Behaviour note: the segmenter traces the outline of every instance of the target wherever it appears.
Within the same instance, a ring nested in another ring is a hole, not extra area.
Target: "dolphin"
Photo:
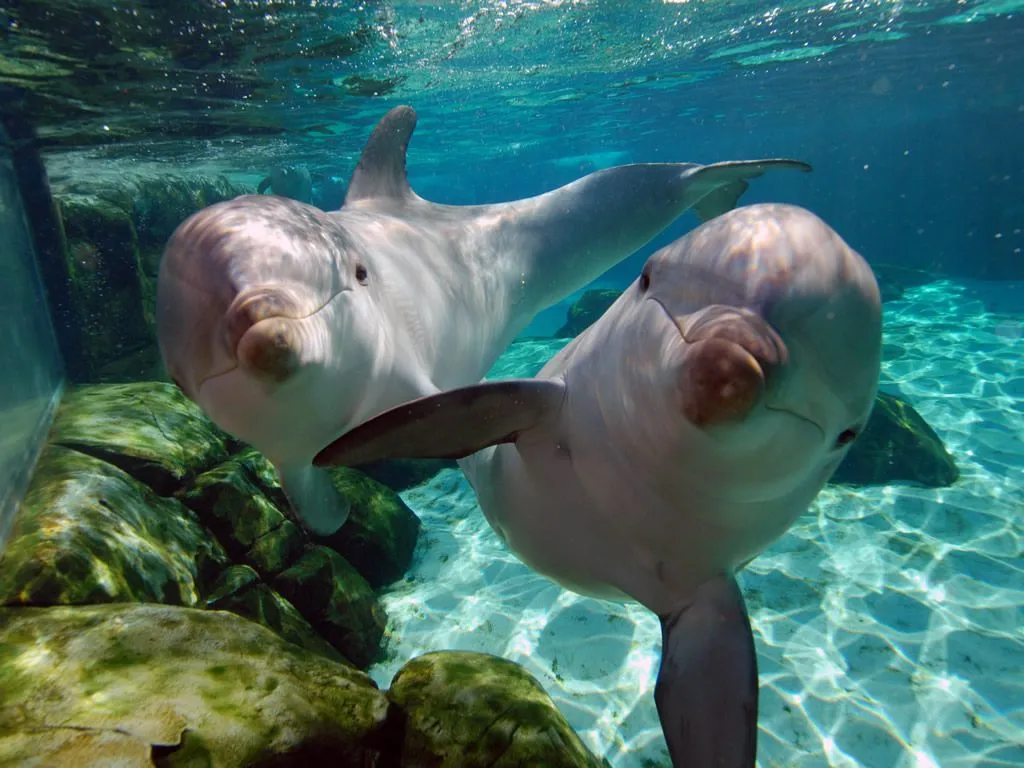
[[[257,194],[264,195],[268,189],[276,196],[291,198],[306,203],[313,203],[313,193],[312,178],[309,170],[304,166],[282,166],[273,168],[270,174],[262,179],[257,188]]]
[[[316,466],[349,465],[396,457],[457,457],[491,526],[525,564],[573,591],[604,600],[635,600],[660,616],[663,652],[654,695],[674,766],[753,767],[756,754],[758,678],[754,641],[735,573],[782,535],[814,499],[866,425],[878,386],[881,351],[881,297],[871,268],[824,221],[802,207],[770,204],[739,208],[715,218],[651,256],[633,285],[590,327],[555,355],[534,378],[494,381],[435,394],[394,407],[341,436],[314,458]]]
[[[341,210],[330,212],[277,196],[247,195],[206,207],[182,222],[169,239],[159,267],[156,315],[160,353],[170,377],[220,427],[259,450],[274,464],[291,507],[313,532],[326,536],[344,524],[349,507],[324,472],[311,466],[313,455],[341,434],[388,408],[409,399],[479,382],[500,354],[540,311],[562,300],[643,245],[690,207],[704,220],[733,208],[750,180],[773,168],[809,171],[811,166],[796,160],[774,159],[711,164],[675,163],[626,165],[595,172],[563,187],[532,198],[492,205],[452,206],[434,204],[414,194],[406,179],[406,150],[417,119],[412,108],[400,106],[387,113],[371,133],[351,180]]]

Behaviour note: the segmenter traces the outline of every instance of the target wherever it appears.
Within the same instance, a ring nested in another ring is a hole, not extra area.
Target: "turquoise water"
[[[813,174],[769,174],[752,185],[743,202],[780,201],[803,205],[821,216],[904,294],[886,304],[882,389],[906,398],[944,440],[962,474],[952,488],[828,486],[794,528],[746,569],[740,580],[751,611],[761,671],[761,766],[1024,766],[1024,185],[1024,3],[1019,0],[776,2],[709,0],[491,0],[487,2],[277,2],[106,3],[78,2],[25,2],[0,10],[0,84],[17,86],[43,140],[47,170],[56,190],[135,175],[183,172],[219,173],[255,187],[276,165],[304,165],[314,174],[314,203],[335,208],[372,125],[394,104],[412,104],[420,116],[409,154],[409,181],[421,196],[452,205],[508,200],[545,191],[599,168],[631,162],[694,161],[790,156],[811,162]],[[474,648],[514,659],[535,674],[591,748],[619,768],[667,762],[653,698],[660,632],[655,617],[638,606],[601,603],[567,593],[518,563],[489,529],[461,472],[447,471],[403,496],[425,523],[413,570],[384,595],[390,621],[388,658],[370,671],[383,687],[412,655],[439,648]],[[544,338],[561,326],[570,299],[539,316],[494,368],[492,377],[531,375],[566,342]],[[648,254],[695,226],[689,214],[594,284],[618,289],[632,282]]]

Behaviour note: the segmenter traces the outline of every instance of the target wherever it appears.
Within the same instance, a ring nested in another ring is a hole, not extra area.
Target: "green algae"
[[[296,607],[328,642],[361,669],[379,658],[387,617],[370,585],[341,555],[324,546],[313,546],[293,565],[276,576],[272,584],[277,591]]]
[[[553,766],[598,766],[603,765],[586,748],[536,680],[517,664],[488,654],[457,651],[427,653],[408,662],[394,678],[387,697],[405,713],[406,725],[402,749],[402,764],[431,765],[494,766],[538,765]]]
[[[228,558],[184,504],[160,497],[120,469],[92,457],[54,444],[44,449],[31,484],[20,507],[12,533],[0,563],[0,603],[10,605],[43,605],[143,601],[194,605]]]
[[[44,609],[0,609],[0,727],[7,738],[0,740],[0,756],[13,760],[54,754],[65,748],[66,738],[53,725],[99,733],[114,732],[153,747],[157,765],[252,765],[289,754],[311,743],[329,745],[342,761],[375,760],[390,706],[385,697],[364,674],[287,643],[265,628],[230,613],[151,605],[115,605]],[[79,751],[80,757],[101,755],[96,744]],[[43,732],[44,739],[13,738]]]
[[[64,397],[55,419],[50,438],[52,442],[93,455],[121,468],[162,495],[169,495],[201,471],[227,458],[227,436],[213,425],[197,406],[172,385],[159,381],[122,384],[89,385],[70,390]]]

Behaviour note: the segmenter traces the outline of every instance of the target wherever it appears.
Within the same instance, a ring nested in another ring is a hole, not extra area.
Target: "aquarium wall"
[[[0,316],[0,468],[0,553],[6,542],[18,503],[27,485],[61,393],[63,370],[37,265],[26,206],[19,188],[17,163],[12,139],[4,128],[0,126]]]

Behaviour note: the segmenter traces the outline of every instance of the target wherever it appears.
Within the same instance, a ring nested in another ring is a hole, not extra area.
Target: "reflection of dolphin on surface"
[[[773,168],[810,169],[796,160],[763,160],[712,164],[673,163],[628,165],[604,170],[537,197],[493,205],[443,206],[422,199],[409,188],[405,168],[406,149],[416,121],[410,107],[396,107],[385,116],[371,134],[350,183],[342,209],[332,213],[274,196],[244,196],[202,209],[180,225],[167,244],[158,279],[157,320],[160,347],[168,372],[219,426],[263,452],[275,465],[290,503],[314,531],[327,534],[342,525],[349,509],[324,472],[310,465],[314,454],[341,434],[398,402],[479,381],[504,349],[538,312],[564,298],[643,245],[690,207],[705,220],[732,208],[750,180]]]
[[[753,637],[734,573],[780,536],[811,503],[867,422],[878,384],[881,348],[880,293],[869,265],[823,222],[805,209],[781,205],[756,205],[725,213],[651,256],[638,280],[594,324],[563,349],[532,379],[496,381],[440,393],[397,406],[345,434],[316,457],[316,465],[353,465],[399,457],[456,457],[467,473],[490,525],[525,563],[576,592],[600,598],[636,600],[660,616],[664,638],[655,699],[674,766],[753,768],[756,754],[758,679]]]

